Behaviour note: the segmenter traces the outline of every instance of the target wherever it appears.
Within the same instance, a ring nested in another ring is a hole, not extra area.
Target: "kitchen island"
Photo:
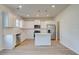
[[[35,33],[35,46],[39,46],[46,45],[51,45],[51,34],[49,33]]]

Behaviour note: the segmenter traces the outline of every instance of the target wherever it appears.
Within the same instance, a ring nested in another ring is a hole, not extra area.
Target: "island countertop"
[[[35,44],[36,46],[43,45],[51,45],[51,34],[49,33],[35,33]]]

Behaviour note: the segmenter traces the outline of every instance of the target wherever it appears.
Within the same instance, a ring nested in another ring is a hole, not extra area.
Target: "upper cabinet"
[[[3,18],[4,22],[3,20],[4,23],[4,27],[15,27],[16,25],[15,26],[16,22],[16,16],[11,13],[5,12],[3,12]]]
[[[3,14],[3,19],[4,27],[14,27],[19,28],[23,28],[24,21],[20,18],[13,14],[9,12],[3,12],[2,16]]]
[[[34,25],[40,25],[41,21],[40,23],[40,20],[34,20]]]
[[[19,19],[16,19],[16,27],[21,27],[19,26],[20,24],[20,23]]]
[[[23,22],[24,21],[20,20],[20,28],[24,27],[23,26]]]
[[[16,19],[16,27],[20,28],[24,28],[24,24],[23,26],[24,22],[21,18],[19,19],[20,18]]]

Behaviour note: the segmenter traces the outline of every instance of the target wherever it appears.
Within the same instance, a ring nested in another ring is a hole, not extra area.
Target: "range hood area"
[[[35,37],[35,33],[50,33],[53,39],[54,39],[54,38],[56,34],[56,28],[55,24],[48,24],[47,23],[46,28],[42,28],[41,29],[42,25],[34,25],[34,39]],[[47,31],[45,32],[41,32],[44,31]],[[42,30],[42,31],[41,31],[41,30]]]

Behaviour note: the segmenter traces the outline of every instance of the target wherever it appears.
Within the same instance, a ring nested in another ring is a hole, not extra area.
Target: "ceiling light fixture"
[[[35,16],[40,16],[38,14]]]
[[[28,13],[27,16],[30,16]]]
[[[48,14],[47,16],[49,16]]]
[[[22,8],[22,5],[19,5],[18,8]]]
[[[50,6],[54,8],[55,8],[55,5]]]

